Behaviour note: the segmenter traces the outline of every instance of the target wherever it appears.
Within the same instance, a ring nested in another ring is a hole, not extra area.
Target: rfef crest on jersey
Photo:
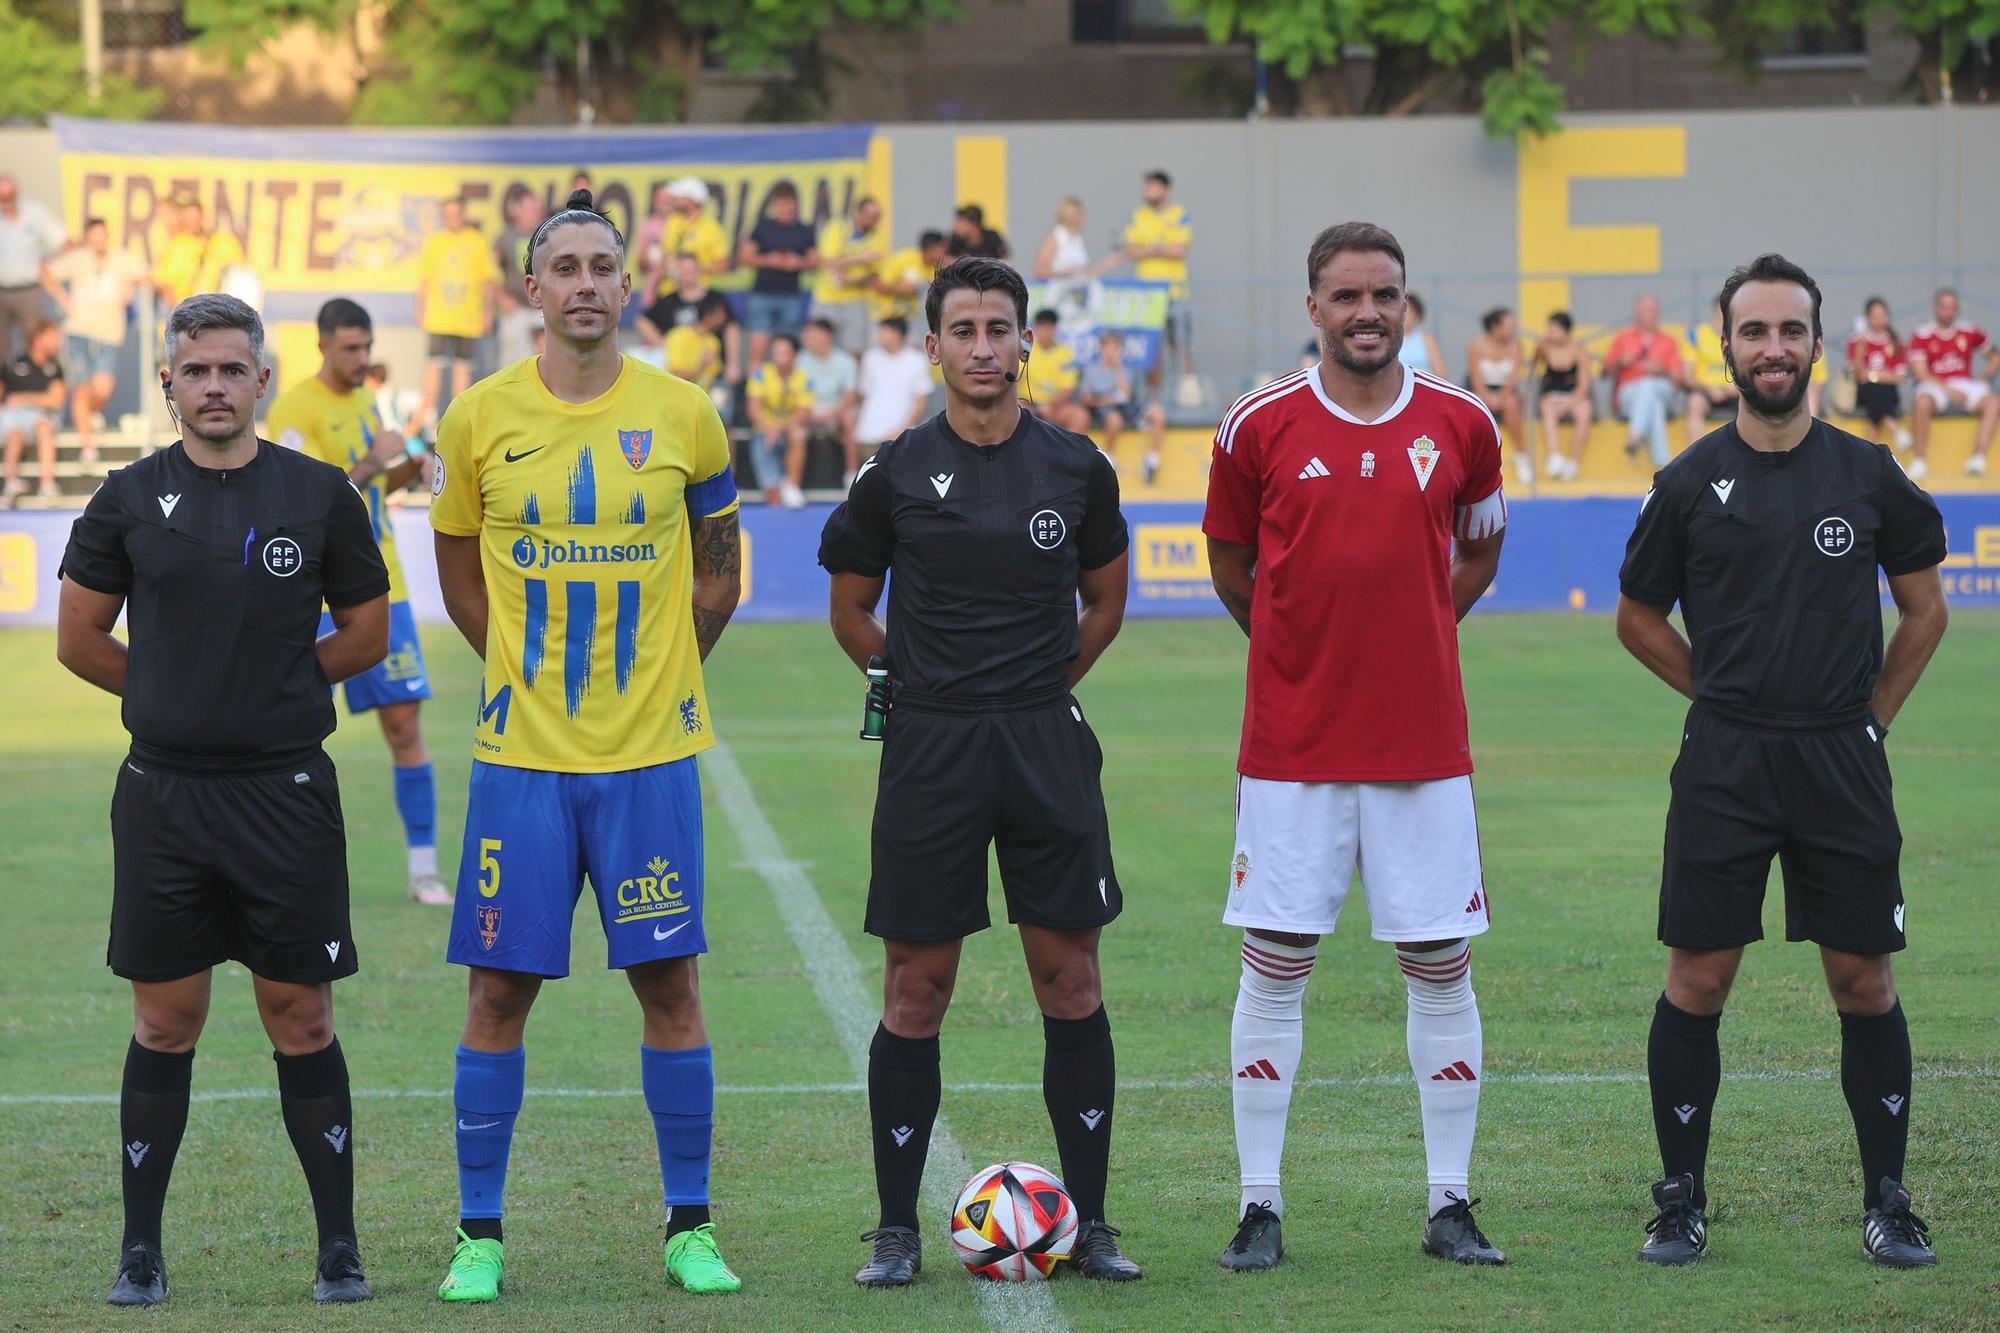
[[[620,448],[626,460],[634,470],[642,469],[650,452],[653,433],[651,429],[643,430],[622,430],[618,432]]]
[[[1407,450],[1421,491],[1426,488],[1440,456],[1433,440],[1427,435],[1420,435]]]

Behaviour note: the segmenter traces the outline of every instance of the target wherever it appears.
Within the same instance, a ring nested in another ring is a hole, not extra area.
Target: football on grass
[[[1074,1205],[1056,1176],[1033,1163],[1011,1162],[990,1166],[975,1173],[959,1195],[950,1220],[953,1247],[971,1275],[990,1280],[1020,1282],[1039,1281],[1051,1276],[1057,1264],[1069,1257],[1079,1225]]]

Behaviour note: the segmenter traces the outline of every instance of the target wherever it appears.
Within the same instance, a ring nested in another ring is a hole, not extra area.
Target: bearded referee
[[[252,418],[270,378],[259,316],[235,297],[200,294],[177,305],[167,322],[162,387],[181,427],[181,441],[109,476],[74,527],[62,564],[57,656],[78,677],[120,696],[131,748],[119,771],[111,809],[115,873],[108,965],[132,984],[136,1027],[125,1058],[120,1120],[125,1233],[112,1305],[158,1305],[169,1294],[161,1245],[164,1198],[188,1116],[194,1050],[209,1011],[212,967],[233,958],[252,972],[257,1009],[274,1048],[282,1115],[310,1187],[320,1237],[314,1299],[326,1304],[370,1297],[355,1241],[352,1119],[347,1067],[332,1025],[331,982],[355,973],[343,818],[334,767],[320,745],[336,726],[329,685],[371,669],[387,652],[389,583],[363,501],[339,469],[258,439]],[[322,601],[331,608],[331,632],[319,636]],[[129,616],[125,643],[111,634],[122,612]]]
[[[1015,387],[1033,351],[1025,285],[1016,270],[996,260],[966,256],[938,271],[926,297],[927,353],[947,384],[946,411],[881,448],[825,525],[818,561],[831,572],[830,617],[836,640],[858,667],[885,657],[894,689],[881,760],[865,930],[885,941],[885,1008],[870,1051],[869,1093],[880,1215],[858,1283],[875,1288],[908,1285],[920,1269],[918,1193],[941,1096],[939,1037],[965,937],[987,927],[987,848],[996,846],[1010,922],[1018,926],[1045,1033],[1044,1090],[1066,1184],[1080,1221],[1072,1262],[1082,1275],[1121,1282],[1141,1277],[1104,1219],[1115,1082],[1112,1034],[1101,999],[1098,934],[1122,909],[1100,784],[1103,754],[1071,691],[1119,632],[1126,600],[1128,537],[1112,463],[1088,441],[1022,412]],[[891,569],[887,627],[875,612]]]
[[[1885,741],[1942,636],[1948,619],[1938,571],[1947,535],[1934,502],[1905,476],[1889,451],[1814,419],[1804,405],[1811,370],[1822,354],[1821,292],[1804,269],[1769,253],[1732,272],[1720,294],[1724,363],[1741,392],[1736,420],[1700,440],[1656,475],[1625,553],[1617,625],[1621,643],[1666,683],[1690,699],[1666,823],[1658,937],[1670,949],[1665,990],[1655,1007],[1648,1050],[1653,1117],[1666,1177],[1652,1188],[1656,1208],[1640,1258],[1677,1266],[1703,1258],[1707,1244],[1706,1154],[1720,1077],[1719,1022],[1746,945],[1762,937],[1761,909],[1772,856],[1783,869],[1788,940],[1816,942],[1841,1029],[1841,1082],[1858,1138],[1863,1176],[1863,1249],[1879,1265],[1929,1267],[1937,1259],[1902,1181],[1912,1098],[1910,1041],[1890,962],[1906,944],[1898,827]],[[1877,568],[1900,612],[1884,652]],[[1688,630],[1685,639],[1666,618],[1678,601]]]

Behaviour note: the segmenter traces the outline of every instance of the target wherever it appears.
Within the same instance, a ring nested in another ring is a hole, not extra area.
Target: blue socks
[[[663,1184],[671,1231],[707,1219],[714,1094],[712,1047],[706,1045],[676,1052],[641,1046],[643,1096],[655,1124]]]
[[[411,847],[434,847],[436,842],[436,794],[432,764],[427,762],[419,765],[393,767],[395,802],[405,829],[407,845]]]
[[[525,1082],[525,1048],[496,1054],[473,1051],[461,1045],[456,1049],[454,1095],[457,1152],[461,1198],[461,1223],[470,1235],[499,1239],[498,1221],[502,1216],[508,1159],[515,1122],[523,1102]],[[489,1225],[474,1228],[465,1223],[481,1221]]]

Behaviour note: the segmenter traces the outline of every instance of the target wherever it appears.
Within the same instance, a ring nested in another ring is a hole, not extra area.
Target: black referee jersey
[[[340,469],[260,440],[257,456],[240,470],[216,470],[196,466],[179,443],[110,474],[73,527],[60,572],[82,587],[126,598],[128,663],[121,715],[137,758],[187,772],[254,772],[292,765],[315,752],[337,724],[331,692],[315,653],[322,603],[343,609],[386,595],[390,586],[364,501]]]
[[[1744,716],[1782,720],[1861,715],[1884,663],[1878,570],[1895,577],[1935,566],[1946,556],[1945,528],[1934,500],[1907,478],[1889,450],[1817,420],[1793,450],[1766,453],[1746,445],[1733,422],[1705,436],[1657,474],[1630,539],[1620,575],[1623,595],[1656,608],[1681,605],[1691,646],[1695,699]]]
[[[900,691],[918,701],[925,696],[971,701],[1059,695],[1067,688],[1067,669],[1081,649],[1076,615],[1079,573],[1109,564],[1127,549],[1129,537],[1118,503],[1118,480],[1110,460],[1087,438],[1062,430],[1023,411],[1013,436],[998,446],[975,446],[958,437],[943,412],[884,446],[859,472],[849,495],[825,523],[818,562],[831,572],[878,576],[890,571],[886,643]]]

